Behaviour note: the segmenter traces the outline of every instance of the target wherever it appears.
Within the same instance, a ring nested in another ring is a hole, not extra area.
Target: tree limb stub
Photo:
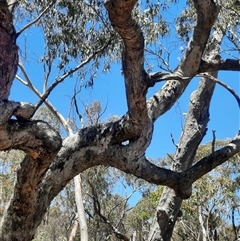
[[[220,59],[222,60],[208,62],[203,60],[202,60],[200,65],[199,68],[198,73],[201,73],[215,71],[223,70],[230,71],[240,71],[240,60],[234,59]]]

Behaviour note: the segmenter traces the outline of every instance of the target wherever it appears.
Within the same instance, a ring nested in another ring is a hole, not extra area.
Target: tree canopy
[[[3,212],[0,227],[0,240],[32,240],[52,201],[59,193],[76,175],[96,166],[112,167],[153,184],[165,187],[155,209],[155,215],[148,234],[148,240],[170,240],[183,201],[191,196],[196,181],[234,156],[240,151],[240,136],[239,132],[223,145],[217,146],[214,131],[211,152],[205,153],[195,162],[197,150],[207,132],[211,113],[210,106],[216,85],[220,85],[228,91],[237,102],[236,112],[239,112],[240,100],[237,92],[217,77],[220,71],[240,71],[239,50],[239,19],[240,3],[235,0],[222,1],[198,0],[187,1],[175,18],[171,19],[167,14],[181,4],[177,1],[168,0],[158,1],[117,0],[99,1],[48,1],[0,0],[0,151],[20,150],[21,161],[17,170],[11,197]],[[197,79],[199,86],[191,93],[182,131],[177,143],[173,140],[176,150],[170,157],[172,164],[167,166],[156,164],[147,157],[146,151],[151,144],[156,122],[175,105],[192,81]],[[102,112],[107,111],[97,101],[90,104],[84,103],[79,96],[83,88],[94,87],[97,76],[104,71],[111,76],[111,68],[116,63],[121,65],[120,77],[124,83],[127,111],[121,116],[113,116],[104,122],[100,121]],[[72,84],[68,117],[61,113],[60,108],[55,108],[53,98],[60,84]],[[11,89],[19,82],[31,91],[37,97],[36,102],[20,102],[11,94]],[[35,76],[29,76],[27,64],[34,55],[43,73],[39,81],[39,69],[36,68]],[[176,44],[179,54],[179,61],[176,67],[172,65],[172,50],[165,46],[169,41]],[[35,51],[28,47],[32,40],[31,31],[34,27],[42,35],[36,43]],[[41,105],[46,105],[51,114],[40,120],[34,115]],[[116,194],[115,199],[108,198],[109,203],[122,200]],[[93,196],[97,187],[89,183]],[[157,91],[149,96],[152,87]],[[88,123],[84,123],[84,115],[88,118]],[[127,236],[121,236],[122,240],[127,240]],[[84,107],[84,111],[80,111],[80,105]],[[207,229],[202,225],[202,230]]]

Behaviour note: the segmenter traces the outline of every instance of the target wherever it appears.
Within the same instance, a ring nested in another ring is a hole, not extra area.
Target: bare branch
[[[26,25],[17,33],[17,37],[20,35],[26,30],[39,21],[44,14],[47,13],[48,10],[55,4],[56,0],[53,1],[53,2],[42,11],[36,19]]]
[[[240,98],[233,89],[226,84],[221,81],[213,76],[209,74],[205,73],[199,75],[198,76],[202,77],[206,77],[211,80],[217,83],[222,86],[230,92],[235,98],[238,104],[238,105],[240,109]]]
[[[168,153],[167,152],[167,156],[172,160],[173,164],[175,161],[172,156]]]
[[[215,132],[217,131],[213,130],[212,132],[213,136],[212,145],[212,154],[214,154],[215,148],[216,135]]]
[[[52,114],[57,118],[67,132],[69,136],[70,135],[72,134],[72,131],[69,125],[65,119],[55,108],[46,98],[44,102]],[[19,66],[22,71],[24,76],[26,80],[27,81],[22,80],[19,76],[16,76],[16,77],[20,82],[24,84],[32,90],[35,95],[41,100],[42,96],[39,91],[35,88],[26,71],[20,59],[19,61]],[[31,117],[33,116],[39,107],[35,105],[35,109]]]
[[[240,71],[240,60],[236,59],[224,59],[222,60],[209,62],[202,60],[202,61],[199,67],[198,73],[201,73],[215,71],[221,70],[232,71]]]
[[[208,0],[193,0],[194,6],[196,10],[197,16],[197,21],[193,31],[193,35],[186,50],[186,52],[179,66],[178,70],[186,76],[191,76],[195,75],[195,73],[199,68],[201,61],[203,52],[207,43],[212,27],[218,15],[220,10],[220,6],[216,2]]]
[[[94,205],[94,209],[95,211],[98,215],[103,221],[104,223],[108,225],[116,236],[118,238],[124,241],[129,241],[129,238],[120,232],[111,222],[107,217],[102,214],[98,197],[96,192],[95,189],[91,183],[92,182],[88,182],[92,190]]]
[[[36,108],[37,109],[41,106],[48,97],[51,92],[57,85],[61,83],[68,77],[80,69],[91,61],[96,55],[104,50],[108,45],[111,40],[109,40],[104,46],[97,50],[91,55],[78,65],[75,67],[71,69],[60,77],[56,79],[53,83],[45,92],[41,97],[40,101],[37,103]]]
[[[192,77],[196,75],[198,70],[201,63],[202,56],[206,45],[209,38],[210,32],[215,21],[218,15],[220,9],[218,5],[212,1],[206,0],[202,1],[196,0],[194,1],[197,14],[197,21],[196,25],[193,30],[193,35],[186,50],[185,54],[180,64],[176,70],[172,74],[178,78],[167,82],[165,84],[154,96],[150,98],[147,102],[149,109],[149,115],[152,119],[154,121],[160,116],[170,109],[177,100],[182,94],[184,92]],[[178,77],[187,78],[184,82]],[[161,76],[158,79],[165,78],[169,76]],[[156,78],[152,86],[150,80],[150,85],[152,87],[157,80]]]
[[[73,101],[75,108],[77,114],[81,123],[81,127],[84,128],[84,121],[82,115],[80,114],[77,102],[76,98],[76,94],[74,94],[73,99]]]
[[[126,1],[122,0],[110,0],[105,3],[105,6],[108,12],[111,23],[115,30],[119,33],[123,40],[124,44],[124,49],[122,55],[122,67],[124,75],[126,90],[128,109],[130,117],[135,121],[139,122],[139,124],[147,119],[146,97],[147,87],[144,77],[145,77],[145,73],[143,64],[144,62],[144,39],[142,31],[138,23],[131,17],[132,10],[137,2],[137,0],[130,0]]]

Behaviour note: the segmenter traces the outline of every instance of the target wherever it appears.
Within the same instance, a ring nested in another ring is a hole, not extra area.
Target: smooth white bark
[[[77,207],[79,223],[80,230],[81,236],[81,241],[88,241],[88,231],[86,218],[84,210],[84,207],[82,193],[82,184],[80,174],[78,174],[78,175],[74,177],[75,191],[75,199]]]

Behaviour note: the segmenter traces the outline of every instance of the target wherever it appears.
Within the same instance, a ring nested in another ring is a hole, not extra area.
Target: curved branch
[[[186,183],[186,181],[192,183],[218,166],[222,164],[231,158],[236,154],[240,152],[240,135],[238,134],[229,144],[223,147],[207,156],[203,158],[190,168],[181,174],[185,180]]]
[[[213,81],[218,84],[222,86],[226,89],[233,95],[237,102],[240,109],[240,98],[236,92],[230,87],[226,84],[213,76],[206,73],[202,73],[204,74],[197,75],[201,77],[206,77],[212,81]]]
[[[35,87],[29,77],[20,59],[19,61],[19,66],[22,71],[26,81],[22,80],[23,79],[18,76],[16,76],[16,80],[17,79],[22,83],[28,87],[40,100],[42,99],[42,95],[41,94]],[[55,108],[51,103],[51,102],[46,99],[44,102],[50,111],[62,125],[68,134],[69,135],[73,134],[72,133],[72,130],[69,125],[65,119]],[[35,113],[37,111],[38,107],[35,106],[33,111],[32,112],[30,117],[32,117]]]
[[[209,36],[210,32],[219,12],[219,6],[212,1],[206,0],[203,1],[197,0],[194,1],[197,14],[197,21],[196,25],[193,30],[193,35],[186,50],[185,54],[180,64],[176,70],[171,74],[179,77],[178,78],[167,82],[156,94],[147,101],[148,106],[149,110],[149,114],[154,121],[160,116],[170,109],[177,100],[182,94],[184,92],[192,77],[196,75],[198,71],[201,62],[202,56],[206,46]]]
[[[142,127],[142,120],[147,120],[146,95],[147,89],[147,85],[144,78],[145,77],[145,73],[143,65],[144,61],[144,39],[142,31],[138,23],[133,19],[131,15],[133,8],[138,0],[110,0],[105,3],[105,6],[108,12],[111,23],[115,30],[119,33],[123,40],[124,44],[124,49],[122,55],[122,63],[125,82],[125,85],[129,114],[132,119]]]

